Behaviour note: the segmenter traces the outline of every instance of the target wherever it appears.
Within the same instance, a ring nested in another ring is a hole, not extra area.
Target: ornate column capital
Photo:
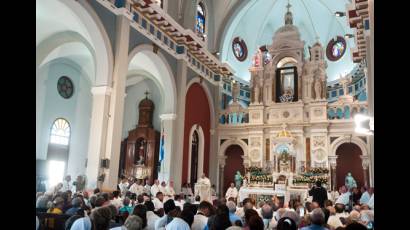
[[[214,135],[216,131],[214,130],[216,129],[210,129],[210,135]]]
[[[338,157],[337,155],[335,156],[328,156],[328,160],[330,165],[332,169],[335,169],[337,164],[337,161],[336,161]]]
[[[161,120],[161,121],[168,120],[175,120],[177,116],[178,115],[174,114],[170,113],[171,114],[162,114],[159,116]]]
[[[218,155],[217,159],[218,158],[219,167],[220,166],[222,168],[226,167],[225,166],[227,156],[223,155]]]
[[[362,165],[363,169],[368,169],[370,162],[370,160],[368,156],[365,156],[361,155],[360,157],[362,160]]]

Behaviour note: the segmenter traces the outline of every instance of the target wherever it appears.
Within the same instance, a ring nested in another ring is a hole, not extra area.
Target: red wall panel
[[[238,145],[231,145],[226,149],[225,153],[226,157],[227,155],[226,162],[224,169],[224,194],[228,188],[229,187],[231,182],[235,183],[234,178],[235,175],[237,171],[241,171],[241,175],[244,175],[245,171],[243,164],[243,160],[242,156],[244,155],[243,149]]]
[[[356,144],[350,143],[345,143],[340,145],[336,151],[336,155],[338,155],[337,161],[336,172],[337,190],[341,186],[345,184],[345,178],[348,172],[351,172],[354,179],[356,180],[358,187],[364,186],[364,177],[362,165],[362,161],[360,157],[362,154],[361,149]]]
[[[195,123],[201,126],[203,130],[205,139],[204,144],[204,171],[209,178],[209,157],[210,135],[210,108],[206,93],[200,84],[195,83],[190,86],[186,95],[185,114],[184,130],[183,157],[182,179],[182,183],[187,182],[188,173],[189,147],[189,136],[191,128]]]

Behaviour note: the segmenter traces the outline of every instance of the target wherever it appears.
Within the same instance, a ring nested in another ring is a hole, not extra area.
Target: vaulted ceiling
[[[272,43],[272,38],[275,31],[279,28],[284,25],[284,15],[287,9],[288,0],[251,0],[247,1],[239,1],[235,5],[229,4],[230,9],[232,6],[230,18],[220,20],[225,20],[225,25],[221,25],[223,33],[221,33],[220,48],[221,52],[220,59],[224,62],[228,62],[235,71],[236,76],[248,81],[251,78],[248,70],[251,64],[251,59],[257,47]],[[352,30],[348,25],[346,17],[336,17],[335,12],[339,11],[346,12],[346,4],[350,4],[350,0],[290,0],[291,10],[294,19],[293,24],[298,27],[301,34],[301,38],[305,41],[305,50],[319,40],[325,49],[330,40],[336,36],[343,36],[346,34],[353,34]],[[337,79],[339,75],[351,71],[355,65],[352,60],[351,55],[350,48],[354,46],[354,39],[347,39],[347,49],[343,57],[335,62],[327,60],[328,66],[327,72],[328,78],[328,82]],[[248,49],[248,56],[246,60],[242,62],[238,61],[233,54],[232,49],[232,40],[236,37],[241,37],[245,42]],[[214,9],[220,9],[219,4],[226,5],[229,1],[224,0],[214,2]]]

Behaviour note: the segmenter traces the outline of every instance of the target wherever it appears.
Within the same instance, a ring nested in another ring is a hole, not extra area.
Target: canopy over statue
[[[352,188],[357,187],[357,184],[355,180],[352,176],[350,172],[349,172],[345,178],[345,186],[348,188],[349,192]]]

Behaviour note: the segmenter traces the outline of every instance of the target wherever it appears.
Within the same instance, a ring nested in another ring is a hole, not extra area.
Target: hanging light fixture
[[[336,13],[335,11],[335,16],[340,17],[346,16],[346,13],[345,12],[337,11]]]
[[[344,38],[345,36],[345,39],[353,38],[355,36],[352,34],[345,34]]]

